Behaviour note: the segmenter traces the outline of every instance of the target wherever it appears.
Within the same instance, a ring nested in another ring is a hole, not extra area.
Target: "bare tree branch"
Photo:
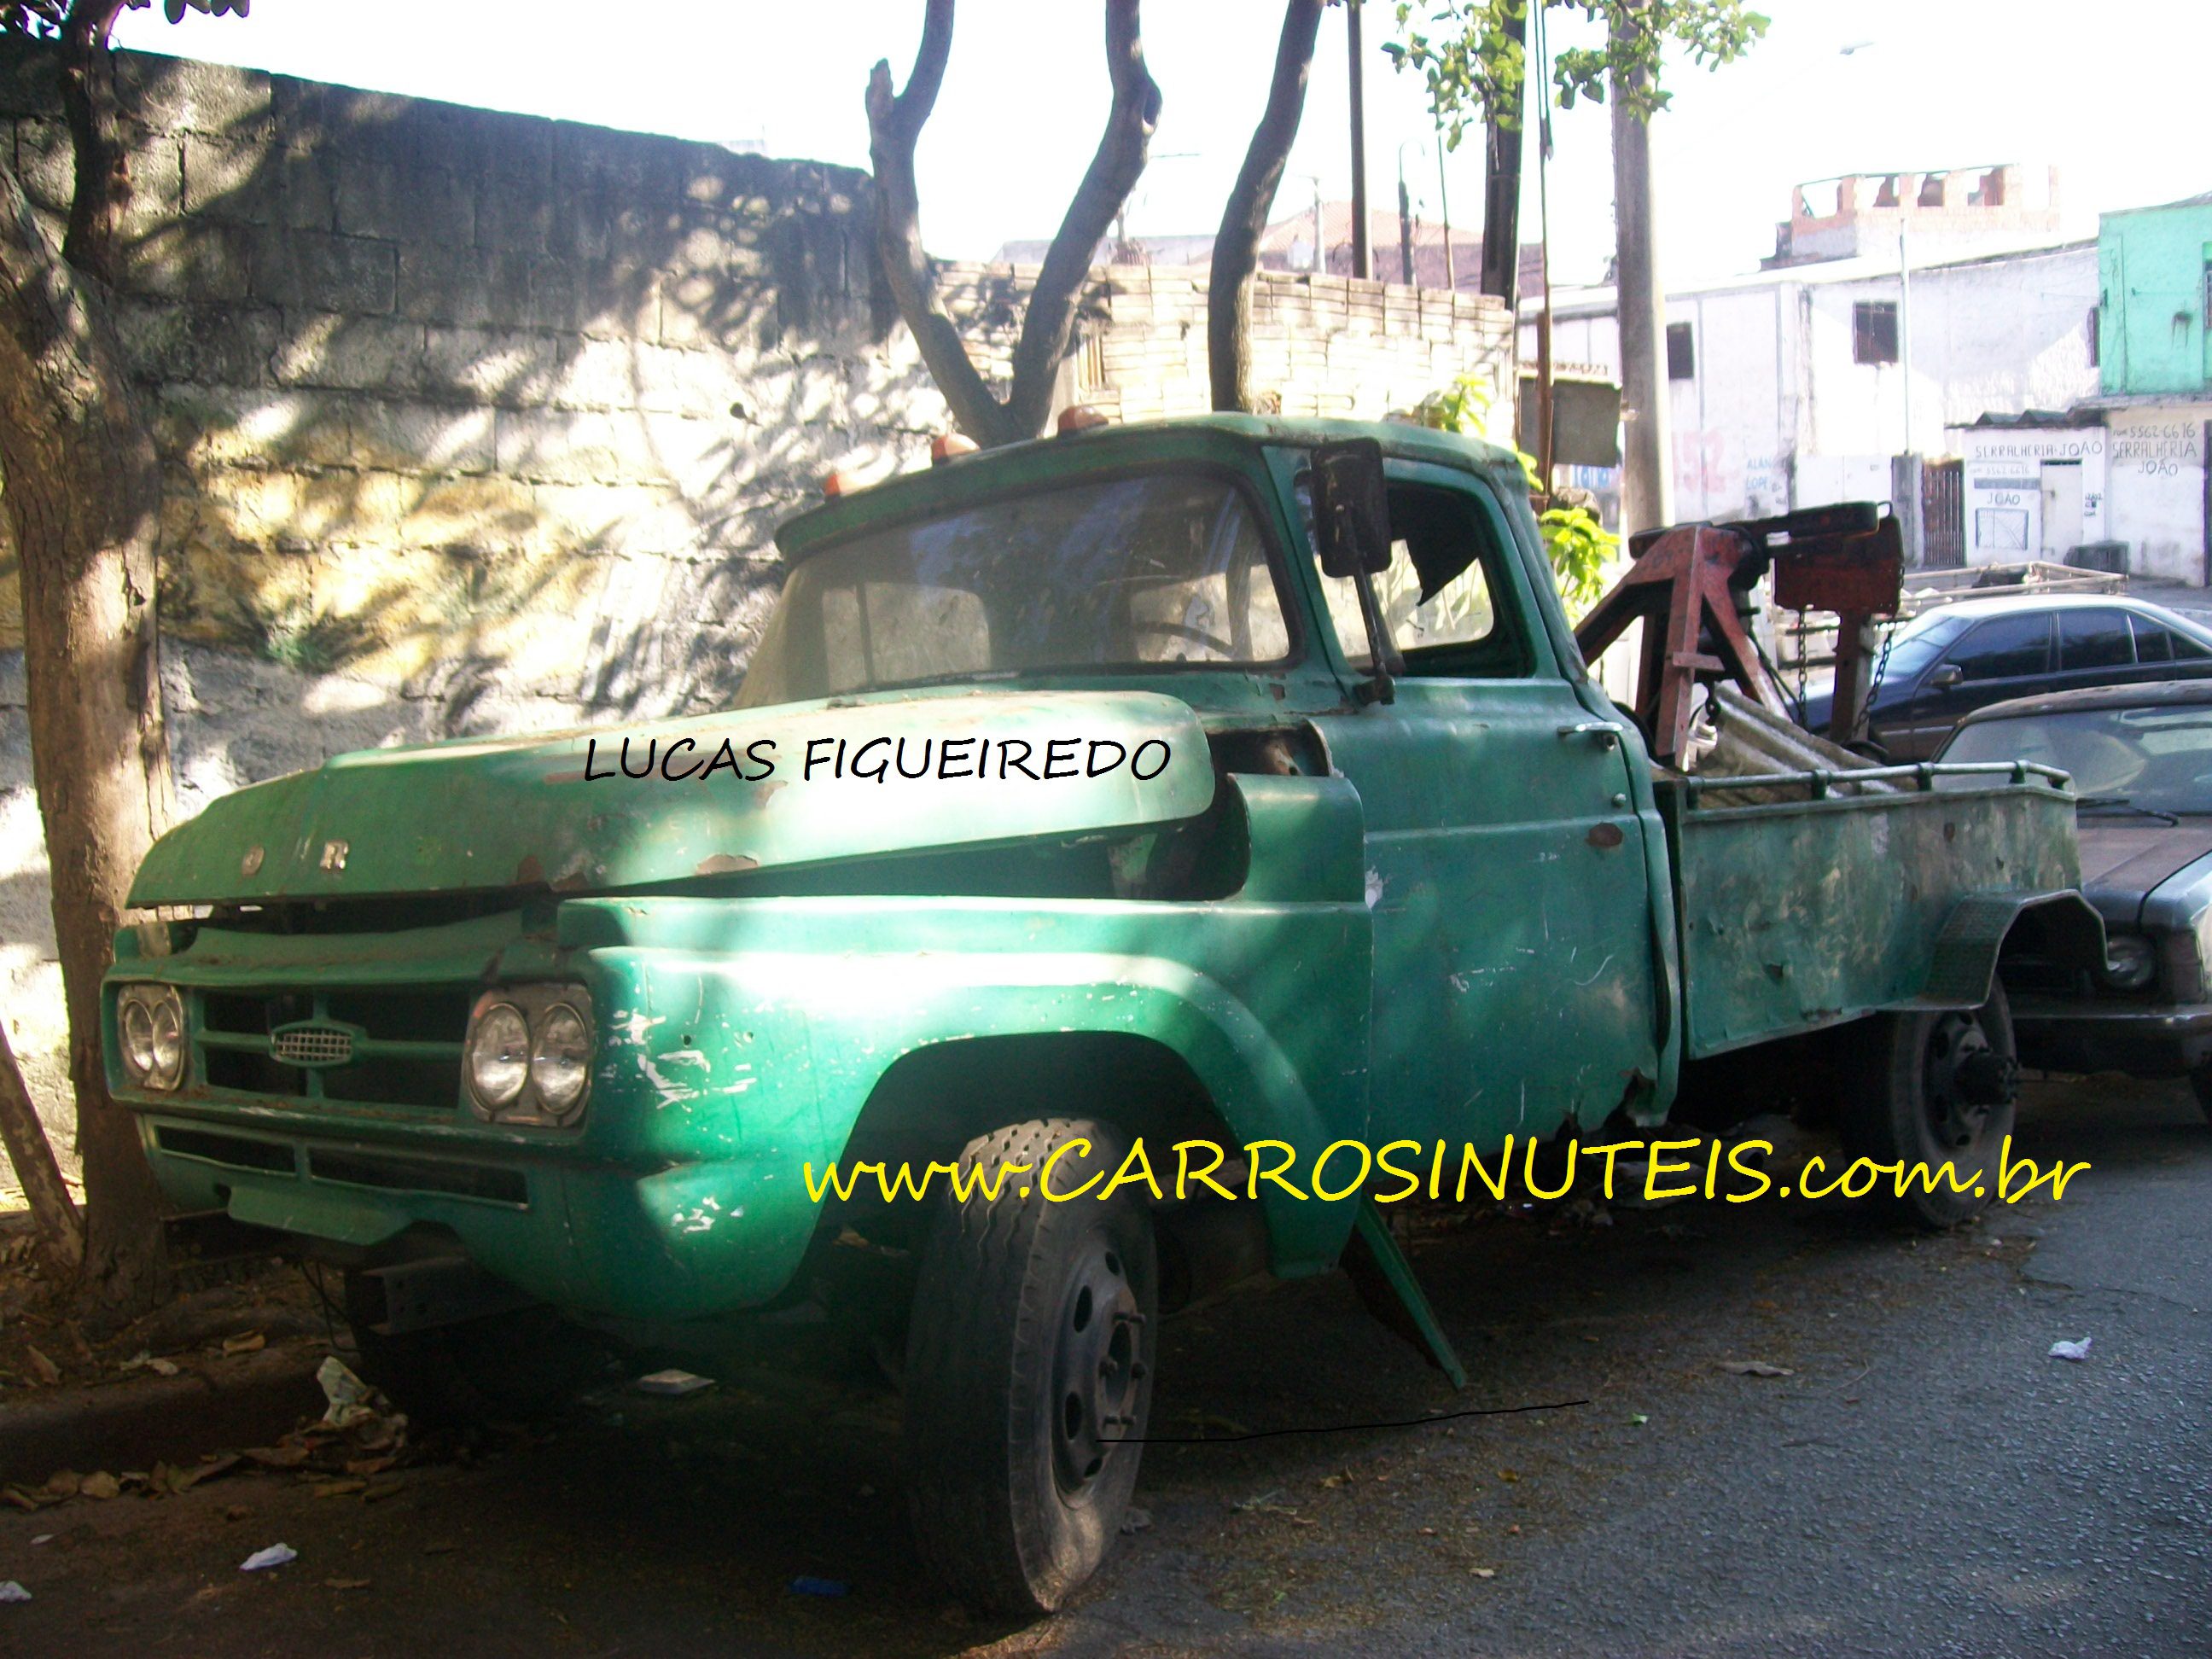
[[[0,1141],[26,1196],[39,1241],[52,1275],[58,1279],[73,1279],[82,1261],[84,1247],[82,1223],[66,1188],[7,1037],[4,1021],[0,1021]]]
[[[128,0],[71,0],[61,32],[63,62],[61,78],[64,113],[74,150],[76,180],[63,256],[70,264],[112,287],[117,282],[122,218],[130,199],[128,149],[120,135],[108,41],[111,28]]]
[[[894,96],[888,60],[879,60],[872,70],[866,97],[876,197],[876,228],[879,258],[898,310],[915,335],[922,357],[961,429],[986,447],[1006,441],[1006,410],[969,357],[963,342],[938,295],[934,274],[921,240],[914,160],[916,141],[933,107],[949,56],[954,19],[954,0],[928,0],[921,42],[905,91]]]
[[[1047,254],[1028,305],[1012,363],[1013,374],[1008,404],[1008,426],[1019,438],[1035,435],[1044,425],[1060,362],[1066,352],[1079,297],[1096,250],[1141,174],[1161,106],[1161,92],[1146,66],[1139,23],[1139,0],[1106,0],[1106,49],[1114,99],[1101,143]]]
[[[1212,408],[1218,410],[1249,410],[1254,407],[1249,349],[1250,281],[1257,264],[1258,247],[1300,125],[1305,93],[1325,0],[1288,0],[1267,104],[1227,203],[1213,247],[1209,288],[1208,352]]]

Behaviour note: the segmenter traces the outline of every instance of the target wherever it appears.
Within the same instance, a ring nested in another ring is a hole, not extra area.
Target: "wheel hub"
[[[1146,1372],[1142,1355],[1145,1319],[1123,1259],[1103,1236],[1097,1236],[1081,1254],[1062,1301],[1054,1357],[1053,1430],[1055,1476],[1062,1493],[1072,1498],[1083,1492],[1104,1468],[1116,1443],[1138,1432],[1137,1410]]]
[[[1992,1111],[2012,1099],[2018,1069],[2013,1059],[1993,1048],[1976,1015],[1953,1012],[1939,1018],[1929,1036],[1924,1062],[1923,1092],[1929,1122],[1937,1144],[1954,1151],[1965,1151],[1978,1140]]]

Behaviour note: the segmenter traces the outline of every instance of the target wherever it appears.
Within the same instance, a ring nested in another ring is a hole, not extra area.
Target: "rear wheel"
[[[1981,1212],[1996,1194],[2002,1151],[2014,1126],[2017,1060],[2008,1010],[2001,988],[1992,985],[1990,1000],[1978,1009],[1881,1016],[1874,1023],[1867,1079],[1846,1106],[1842,1124],[1847,1152],[1883,1164],[1903,1163],[1910,1173],[1923,1166],[1936,1179],[1909,1182],[1907,1191],[1886,1200],[1917,1223],[1932,1228],[1950,1227]]]
[[[1138,1472],[1142,1442],[1151,1404],[1157,1306],[1157,1257],[1150,1211],[1127,1188],[1109,1198],[1044,1199],[1041,1170],[1056,1149],[1069,1147],[1051,1171],[1054,1191],[1068,1194],[1097,1176],[1102,1190],[1125,1155],[1127,1141],[1112,1127],[1087,1120],[1039,1120],[1006,1127],[969,1142],[958,1161],[963,1181],[1026,1164],[1030,1173],[1006,1173],[995,1200],[974,1188],[963,1202],[947,1196],[933,1223],[918,1278],[905,1366],[905,1443],[914,1522],[921,1552],[949,1588],[982,1607],[1021,1615],[1054,1609],[1097,1568],[1117,1535]]]

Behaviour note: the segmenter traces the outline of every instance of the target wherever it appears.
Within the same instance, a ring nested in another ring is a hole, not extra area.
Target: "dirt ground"
[[[1138,1496],[1146,1518],[1070,1610],[1021,1628],[974,1620],[922,1575],[906,1534],[893,1404],[880,1392],[748,1375],[682,1401],[609,1390],[547,1431],[361,1484],[242,1468],[173,1497],[85,1499],[0,1517],[0,1578],[21,1581],[33,1600],[0,1608],[0,1650],[84,1654],[945,1654],[966,1652],[1650,1654],[2202,1652],[2212,1620],[2212,1437],[2201,1407],[2212,1376],[2203,1287],[2212,1262],[2212,1135],[2185,1091],[2107,1081],[2035,1087],[2023,1115],[2022,1151],[2092,1163],[2062,1204],[2040,1198],[1940,1238],[1905,1233],[1859,1212],[1777,1203],[1488,1218],[1428,1245],[1418,1266],[1474,1376],[1464,1397],[1366,1315],[1341,1277],[1275,1287],[1169,1323],[1155,1434],[1322,1429],[1479,1407],[1588,1401],[1519,1415],[1149,1449]],[[292,1565],[249,1575],[238,1564],[278,1541],[298,1552]],[[2051,1340],[2094,1337],[2086,1364],[2049,1358]]]

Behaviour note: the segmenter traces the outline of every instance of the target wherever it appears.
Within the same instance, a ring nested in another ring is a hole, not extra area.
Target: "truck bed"
[[[1974,1006],[1984,1000],[1996,943],[2025,898],[2054,894],[2079,884],[2074,798],[2064,774],[2030,764],[1901,766],[1847,773],[1780,773],[1747,777],[1662,777],[1656,786],[1672,854],[1681,950],[1686,1057],[1699,1059],[1898,1007]],[[1861,792],[1859,785],[1902,782],[1903,793]]]

